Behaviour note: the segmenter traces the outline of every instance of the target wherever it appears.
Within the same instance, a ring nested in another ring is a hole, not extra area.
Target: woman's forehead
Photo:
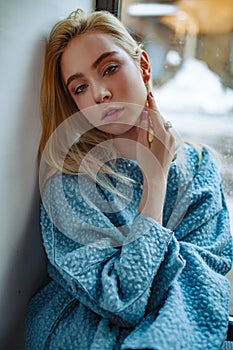
[[[62,68],[67,65],[69,66],[74,63],[78,61],[80,62],[89,63],[93,62],[98,59],[99,56],[106,52],[114,52],[118,53],[122,55],[126,55],[128,56],[126,52],[123,48],[119,46],[111,35],[103,33],[95,32],[88,33],[82,34],[73,38],[69,43],[63,53],[61,59],[61,64]]]
[[[91,53],[93,50],[97,51],[101,51],[106,48],[114,46],[120,48],[120,47],[117,43],[116,39],[111,34],[96,32],[97,31],[93,32],[90,32],[79,35],[73,38],[72,38],[64,52],[74,48],[85,49],[89,50]]]

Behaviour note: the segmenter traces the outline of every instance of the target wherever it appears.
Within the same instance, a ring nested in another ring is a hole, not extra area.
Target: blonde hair
[[[67,18],[60,21],[53,27],[46,46],[43,79],[42,77],[41,96],[42,128],[42,132],[39,149],[39,159],[43,158],[49,170],[46,177],[50,177],[54,173],[62,168],[62,172],[69,174],[78,174],[80,163],[93,147],[102,143],[103,141],[111,139],[111,135],[105,133],[94,128],[82,135],[82,140],[72,146],[65,158],[60,150],[56,152],[54,145],[46,148],[46,145],[50,137],[58,127],[61,124],[69,117],[78,111],[78,108],[74,102],[62,80],[60,63],[63,52],[72,38],[88,32],[99,32],[108,34],[112,36],[119,47],[123,48],[135,62],[139,67],[142,49],[119,20],[111,14],[105,11],[92,12],[87,17],[82,10],[76,10],[70,14]],[[114,172],[113,168],[106,164],[103,165],[100,160],[102,174],[113,174],[119,178],[125,178],[124,176]],[[89,164],[85,169],[93,178],[92,165],[98,163],[96,158],[87,157]],[[109,159],[114,159],[114,150],[109,148],[109,144],[103,151],[104,155],[109,154]],[[104,181],[102,185],[110,188]],[[148,82],[147,90],[150,90]]]

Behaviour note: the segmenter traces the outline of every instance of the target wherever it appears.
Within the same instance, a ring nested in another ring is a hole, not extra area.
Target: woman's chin
[[[106,125],[106,131],[110,133],[114,136],[116,137],[129,138],[131,139],[135,134],[136,129],[135,125],[126,124],[118,123],[113,123],[115,124],[110,124]]]

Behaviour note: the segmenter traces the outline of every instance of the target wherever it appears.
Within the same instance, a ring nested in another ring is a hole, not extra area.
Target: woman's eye
[[[84,84],[82,85],[81,85],[75,88],[74,90],[74,94],[76,95],[85,91],[86,87],[86,85]]]
[[[118,65],[112,65],[110,66],[106,69],[104,71],[104,75],[106,75],[110,74],[114,72],[118,69]]]

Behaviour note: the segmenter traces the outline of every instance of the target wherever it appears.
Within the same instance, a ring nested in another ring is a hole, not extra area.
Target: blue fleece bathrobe
[[[228,280],[224,276],[230,270],[232,263],[232,238],[230,232],[228,213],[221,187],[221,179],[212,155],[205,148],[201,149],[201,159],[193,147],[185,145],[179,149],[176,160],[172,163],[169,173],[162,225],[150,218],[137,213],[142,191],[143,176],[138,165],[134,160],[118,159],[115,165],[116,170],[131,178],[131,182],[110,178],[111,182],[124,196],[122,197],[98,185],[88,176],[55,175],[47,182],[42,198],[41,221],[44,244],[48,256],[50,281],[31,298],[28,310],[26,324],[27,350],[77,350],[149,349],[164,350],[178,349],[187,350],[221,349],[226,337],[230,291]]]

